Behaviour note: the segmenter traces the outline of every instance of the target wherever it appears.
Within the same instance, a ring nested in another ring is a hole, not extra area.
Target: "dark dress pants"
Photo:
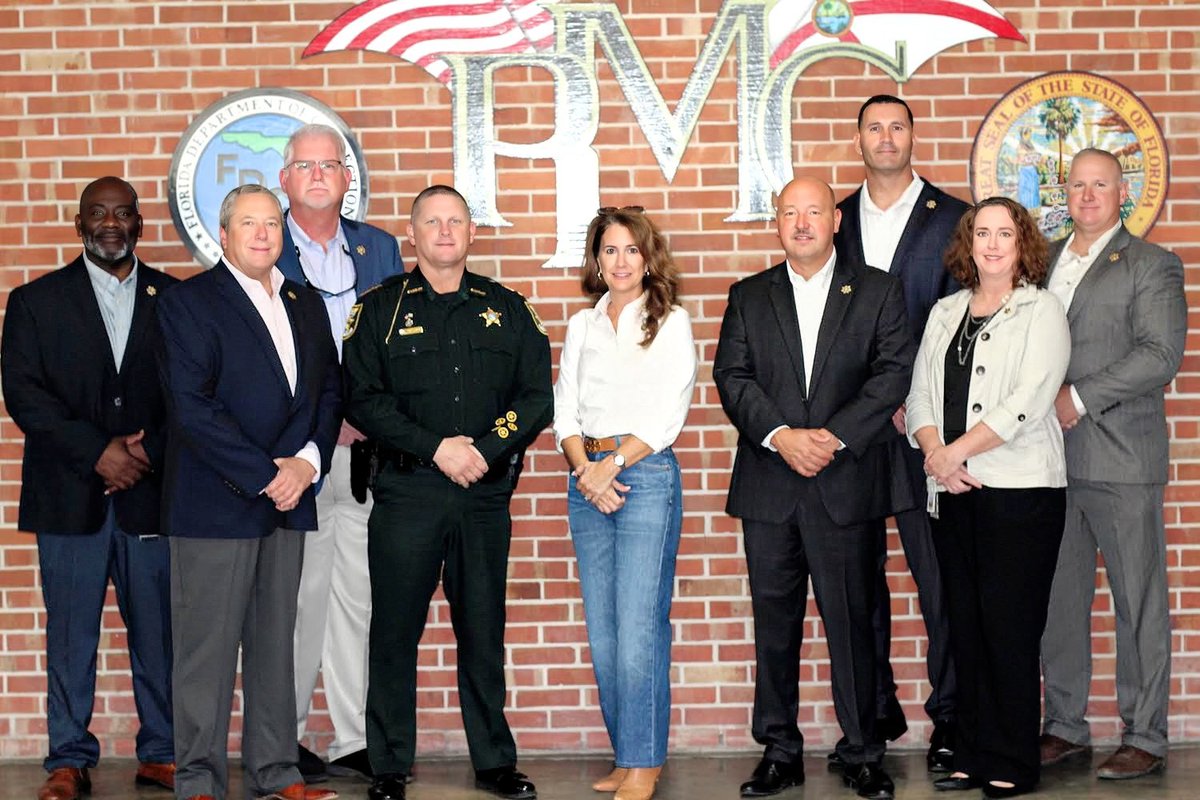
[[[958,728],[954,767],[976,779],[1032,784],[1039,779],[1040,687],[1039,644],[1046,621],[1050,590],[1062,536],[1065,511],[1065,488],[999,489],[985,487],[957,495],[939,494],[939,518],[932,521],[935,543],[947,589],[953,656],[958,677]]]
[[[927,716],[936,723],[951,722],[955,719],[956,679],[951,656],[945,591],[925,503],[923,454],[903,441],[904,459],[913,486],[917,487],[921,500],[919,507],[894,515],[908,568],[916,584],[919,604],[927,635],[926,667],[931,692],[924,705]],[[890,591],[886,577],[887,546],[885,533],[880,544],[874,624],[875,628],[878,677],[876,714],[881,719],[902,712],[896,699],[896,686],[890,661],[891,625]]]
[[[743,519],[754,622],[757,671],[752,727],[755,740],[766,747],[765,758],[789,763],[798,761],[803,755],[803,738],[796,723],[799,707],[799,663],[809,579],[825,627],[836,716],[846,738],[844,757],[848,763],[874,763],[883,757],[883,747],[875,737],[875,640],[871,620],[875,589],[877,538],[884,520],[839,527],[828,515],[813,482],[807,480],[792,519],[779,524]]]
[[[43,764],[48,771],[61,767],[95,767],[99,757],[99,743],[89,729],[94,703],[97,655],[106,590],[111,577],[122,619],[126,627],[135,702],[140,724],[136,740],[136,755],[141,762],[173,763],[171,690],[170,561],[167,540],[159,537],[142,539],[119,530],[111,502],[101,530],[84,534],[38,534],[37,539],[43,596],[47,614],[46,626],[49,753]]]
[[[478,483],[467,489],[455,485],[435,470],[421,467],[406,475],[387,469],[378,477],[374,492],[375,502],[367,529],[373,613],[370,630],[368,691],[366,719],[368,752],[374,774],[410,774],[415,756],[417,655],[432,596],[441,578],[456,638],[459,699],[472,763],[476,771],[516,764],[516,746],[505,717],[504,635],[507,567],[511,528],[509,509],[511,482]]]

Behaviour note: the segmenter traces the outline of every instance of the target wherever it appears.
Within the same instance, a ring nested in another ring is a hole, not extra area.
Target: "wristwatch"
[[[626,459],[624,455],[618,452],[615,452],[612,457],[613,458],[613,462],[619,469],[623,469],[626,464]]]

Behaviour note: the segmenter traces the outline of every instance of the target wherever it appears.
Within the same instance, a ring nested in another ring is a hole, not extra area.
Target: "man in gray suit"
[[[1168,437],[1163,392],[1180,367],[1187,328],[1183,265],[1177,256],[1131,235],[1121,223],[1120,208],[1126,196],[1120,162],[1108,152],[1087,148],[1074,156],[1067,182],[1067,202],[1075,233],[1052,249],[1049,287],[1067,307],[1072,341],[1071,361],[1055,406],[1064,433],[1068,474],[1067,516],[1042,644],[1046,704],[1040,755],[1045,766],[1091,751],[1086,713],[1091,671],[1090,613],[1094,592],[1097,548],[1104,557],[1116,618],[1118,705],[1124,725],[1121,747],[1097,769],[1100,779],[1129,779],[1163,770],[1166,751],[1170,664],[1170,628],[1167,601],[1163,499],[1168,472]]]

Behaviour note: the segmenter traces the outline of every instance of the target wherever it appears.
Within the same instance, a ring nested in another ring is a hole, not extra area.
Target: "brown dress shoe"
[[[61,767],[51,771],[38,793],[38,800],[76,800],[82,794],[90,791],[91,785],[87,768],[67,767]]]
[[[1107,759],[1100,766],[1097,770],[1097,776],[1102,779],[1111,780],[1122,780],[1136,778],[1155,773],[1161,772],[1165,767],[1165,760],[1139,748],[1128,745],[1122,745]]]
[[[174,790],[175,763],[163,763],[143,762],[139,764],[135,776],[135,783],[144,786],[157,786],[165,789]]]
[[[615,794],[614,800],[652,800],[662,766],[650,768],[631,768]]]
[[[612,771],[605,777],[592,784],[592,789],[598,792],[615,792],[620,786],[625,777],[629,773],[629,768],[614,767]]]
[[[259,800],[335,800],[338,796],[337,792],[329,789],[307,786],[302,781],[283,788],[271,794],[259,798]]]
[[[1091,746],[1072,743],[1060,737],[1049,734],[1042,734],[1039,741],[1040,757],[1041,766],[1045,767],[1060,763],[1068,759],[1086,754],[1091,754]]]

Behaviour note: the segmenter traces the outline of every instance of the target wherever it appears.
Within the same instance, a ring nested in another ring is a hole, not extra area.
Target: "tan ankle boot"
[[[627,775],[614,796],[614,800],[652,800],[662,766],[650,768],[633,768],[629,770]]]
[[[630,770],[626,768],[614,767],[614,769],[605,777],[592,784],[592,788],[598,792],[614,792],[620,787],[622,782]]]

